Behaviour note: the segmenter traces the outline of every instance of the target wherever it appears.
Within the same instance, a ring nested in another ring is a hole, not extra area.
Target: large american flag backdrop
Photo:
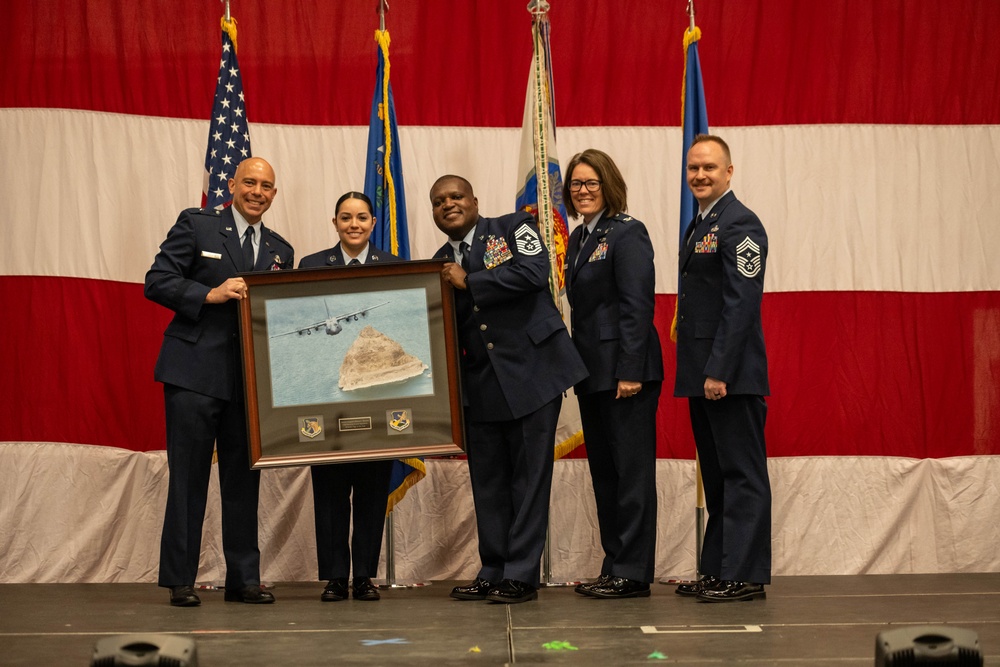
[[[802,552],[813,553],[811,572],[1000,570],[997,479],[1000,448],[1000,152],[1000,3],[966,0],[947,3],[844,0],[816,4],[790,0],[698,1],[699,47],[711,128],[731,143],[735,166],[733,189],[765,221],[770,248],[763,311],[772,382],[767,434],[775,498],[776,572],[800,573]],[[0,224],[3,230],[0,293],[4,355],[0,370],[0,526],[8,555],[25,546],[8,535],[39,522],[40,485],[79,506],[94,504],[128,514],[131,493],[152,497],[146,518],[157,535],[161,492],[114,485],[95,491],[76,478],[82,465],[155,469],[154,484],[162,484],[163,405],[152,370],[169,312],[142,298],[142,278],[178,210],[199,204],[220,54],[219,3],[179,0],[166,13],[153,1],[38,2],[5,2],[4,76],[0,77]],[[265,220],[305,255],[334,244],[331,213],[340,193],[363,186],[369,105],[375,72],[374,15],[370,0],[257,2],[233,3],[239,27],[239,62],[254,154],[274,164],[280,191]],[[507,213],[518,187],[518,149],[531,44],[530,19],[522,1],[487,3],[399,0],[388,15],[412,255],[426,259],[441,243],[425,195],[437,175],[460,172],[473,182],[484,215]],[[656,249],[657,311],[669,379],[674,373],[673,349],[667,335],[675,301],[680,169],[680,94],[686,2],[553,0],[551,37],[560,156],[597,146],[613,155],[629,184],[629,213],[647,223]],[[665,391],[658,419],[660,464],[682,472],[662,486],[661,532],[658,570],[677,570],[693,549],[687,537],[694,450],[685,404]],[[78,579],[151,579],[156,558],[138,569],[79,566]],[[50,568],[42,556],[7,573],[6,580],[47,580]],[[934,545],[914,549],[913,515],[937,537]],[[842,549],[845,560],[823,564],[829,544],[866,536]],[[75,558],[114,559],[106,547],[75,546]]]

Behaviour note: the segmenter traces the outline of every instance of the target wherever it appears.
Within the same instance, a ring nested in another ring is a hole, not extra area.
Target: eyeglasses
[[[596,192],[600,191],[602,182],[596,179],[590,179],[585,181],[577,180],[571,180],[569,184],[569,190],[572,192],[577,192],[585,187],[590,192]]]

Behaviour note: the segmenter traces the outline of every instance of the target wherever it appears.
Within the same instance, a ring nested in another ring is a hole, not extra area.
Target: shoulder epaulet
[[[221,210],[210,208],[196,207],[191,208],[187,208],[184,212],[192,215],[201,215],[213,217],[219,217],[221,214]]]
[[[271,235],[275,237],[279,240],[283,242],[291,248],[291,244],[275,231],[269,227],[267,228]]]

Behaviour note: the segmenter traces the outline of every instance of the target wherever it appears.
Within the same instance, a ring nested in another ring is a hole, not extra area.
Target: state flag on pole
[[[533,53],[527,87],[519,160],[518,181],[521,185],[515,200],[516,209],[530,212],[536,219],[550,256],[550,289],[556,304],[563,313],[564,282],[568,240],[567,214],[563,198],[563,182],[556,147],[556,131],[553,77],[551,63],[549,5],[545,0],[532,0],[528,5],[528,10],[532,15],[532,31]],[[577,401],[564,401],[557,426],[554,458],[561,458],[584,442]]]
[[[522,131],[518,173],[521,186],[515,201],[516,209],[528,211],[536,217],[543,238],[549,250],[551,263],[550,285],[555,301],[562,311],[561,296],[564,290],[564,270],[568,240],[567,215],[562,196],[563,183],[556,147],[556,135],[554,93],[549,36],[550,26],[547,14],[548,2],[534,0],[528,5],[532,16],[533,56],[529,74]]]
[[[244,95],[237,55],[237,35],[235,18],[231,17],[228,22],[224,16],[221,21],[222,31],[222,52],[205,159],[205,172],[202,191],[202,207],[222,208],[231,204],[231,195],[228,188],[228,181],[235,173],[236,168],[241,161],[252,156],[248,124],[244,101]]]

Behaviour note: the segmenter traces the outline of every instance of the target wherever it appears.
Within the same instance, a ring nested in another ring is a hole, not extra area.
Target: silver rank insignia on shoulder
[[[747,236],[744,240],[737,245],[736,252],[737,267],[740,274],[748,278],[754,278],[759,272],[761,268],[762,262],[760,247]]]
[[[533,256],[542,252],[542,244],[536,232],[526,224],[522,224],[514,233],[517,249],[522,255]]]

